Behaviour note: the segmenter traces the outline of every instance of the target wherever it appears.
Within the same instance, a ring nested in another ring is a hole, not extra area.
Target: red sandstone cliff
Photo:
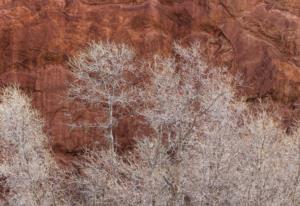
[[[210,61],[230,67],[231,71],[241,73],[245,81],[247,93],[252,97],[258,97],[270,95],[275,99],[286,103],[296,102],[300,96],[300,1],[295,0],[147,0],[1,0],[0,5],[0,84],[4,85],[17,81],[33,95],[35,104],[43,113],[46,119],[48,133],[54,137],[54,142],[63,148],[71,151],[88,140],[89,136],[77,131],[71,131],[67,125],[70,120],[67,114],[72,114],[72,120],[93,119],[100,115],[92,111],[74,111],[79,106],[64,102],[64,91],[71,77],[66,64],[68,57],[74,54],[88,42],[92,40],[111,40],[119,42],[125,42],[135,47],[140,55],[148,55],[154,52],[168,53],[171,43],[175,40],[181,40],[187,42],[194,40],[201,40],[204,52]],[[123,119],[119,127],[119,136],[124,138],[133,134],[128,125],[129,120]]]

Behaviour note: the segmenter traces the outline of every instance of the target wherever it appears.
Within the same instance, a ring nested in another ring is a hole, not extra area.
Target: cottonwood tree
[[[229,82],[225,77],[221,77],[221,72],[217,70],[207,72],[207,65],[203,63],[199,50],[199,45],[197,44],[190,48],[183,48],[175,43],[174,50],[179,57],[179,63],[173,58],[163,58],[155,56],[153,61],[148,64],[147,68],[152,71],[152,81],[146,91],[142,91],[141,95],[145,102],[145,108],[141,113],[149,123],[155,132],[156,148],[161,148],[156,150],[151,147],[151,141],[146,141],[143,145],[144,150],[154,153],[153,157],[159,158],[162,153],[168,154],[169,161],[164,161],[163,165],[158,166],[161,173],[148,176],[153,172],[142,172],[143,168],[147,168],[148,171],[153,171],[156,166],[140,157],[145,157],[139,145],[136,152],[140,158],[140,163],[127,159],[126,161],[132,163],[127,166],[127,171],[132,171],[132,174],[142,173],[144,177],[141,174],[138,179],[148,182],[153,186],[146,190],[137,192],[141,195],[145,195],[142,199],[150,204],[157,205],[161,204],[180,205],[189,202],[192,194],[188,188],[189,183],[193,182],[192,178],[186,179],[192,175],[186,173],[186,168],[191,168],[188,163],[194,160],[193,153],[197,153],[197,134],[201,120],[206,119],[209,112],[211,121],[219,118],[222,114],[224,118],[227,113],[220,108],[228,106],[231,102],[233,97],[233,90]],[[98,161],[100,168],[89,165],[88,168],[93,168],[99,170],[104,170],[99,162],[103,161],[99,156],[96,158],[90,158]],[[157,188],[159,188],[160,194],[164,194],[164,198],[158,195],[152,195],[157,193]],[[155,163],[160,162],[160,159],[156,160],[151,160]],[[102,187],[106,184],[95,184]],[[137,188],[144,188],[142,184]],[[181,70],[176,70],[179,66]],[[124,168],[127,164],[122,164]],[[211,78],[215,78],[214,82]],[[95,170],[92,174],[96,174]],[[125,172],[121,172],[123,176]]]
[[[206,123],[211,124],[210,131],[206,130],[199,136],[192,137],[186,149],[182,150],[181,159],[180,181],[178,186],[171,181],[174,174],[170,173],[170,169],[175,169],[179,166],[170,155],[168,146],[157,138],[146,138],[138,141],[133,151],[122,157],[113,155],[108,151],[89,151],[85,156],[85,160],[82,165],[85,174],[76,179],[83,198],[81,204],[100,205],[171,205],[173,196],[172,187],[176,186],[179,190],[178,201],[175,205],[297,205],[300,199],[299,176],[299,134],[297,130],[293,136],[287,136],[275,121],[262,110],[262,115],[254,116],[245,115],[241,121],[248,124],[238,125],[233,118],[234,125],[230,122],[227,124],[215,122]]]
[[[106,151],[90,150],[84,154],[84,160],[81,165],[82,166],[84,175],[74,178],[79,189],[81,198],[81,204],[96,205],[166,205],[171,196],[168,186],[165,180],[170,162],[169,156],[167,153],[167,148],[161,143],[159,139],[150,139],[146,138],[137,142],[133,151],[121,157],[111,153],[111,150]]]
[[[170,151],[174,155],[173,160],[177,163],[174,168],[169,167],[169,173],[174,173],[165,176],[165,180],[169,188],[172,192],[171,205],[175,205],[176,202],[179,202],[179,196],[181,191],[179,191],[180,181],[182,151],[192,133],[197,120],[194,114],[198,114],[196,102],[199,101],[199,95],[196,90],[190,82],[182,82],[179,74],[177,73],[176,68],[175,59],[162,59],[156,57],[152,66],[153,72],[153,82],[150,89],[146,95],[145,99],[149,105],[149,107],[141,113],[156,132],[157,138],[163,139],[167,139]]]
[[[0,165],[0,175],[5,178],[4,183],[9,192],[6,196],[7,202],[11,205],[55,205],[56,201],[56,196],[54,191],[53,178],[50,174],[54,174],[55,163],[48,147],[48,138],[43,132],[43,123],[37,111],[32,108],[30,99],[16,87],[9,87],[2,90],[0,98],[0,129],[1,151],[4,157],[3,161]]]
[[[146,91],[141,91],[141,96],[145,101],[145,107],[140,113],[153,129],[153,133],[137,141],[133,151],[120,157],[112,151],[87,150],[80,165],[84,174],[74,177],[80,196],[79,205],[150,205],[154,206],[177,205],[191,206],[202,205],[297,205],[300,201],[300,189],[299,185],[300,169],[299,162],[300,158],[299,129],[295,129],[293,135],[287,135],[276,120],[263,109],[257,109],[256,113],[243,102],[236,99],[232,77],[219,68],[210,68],[203,63],[197,44],[187,48],[175,44],[174,49],[177,59],[156,57],[147,66],[152,72],[152,77]]]
[[[248,116],[243,127],[239,142],[239,148],[237,157],[238,163],[230,168],[232,174],[237,179],[231,181],[239,183],[235,191],[235,199],[237,204],[260,205],[295,205],[299,204],[299,181],[298,177],[299,173],[299,157],[300,153],[299,146],[299,130],[295,130],[294,135],[287,135],[278,122],[273,119],[267,112],[262,111],[256,116]]]
[[[208,66],[203,61],[199,50],[200,46],[197,43],[190,47],[186,48],[174,43],[174,52],[177,57],[177,61],[173,58],[165,58],[155,57],[153,62],[150,66],[153,73],[153,80],[149,90],[145,92],[145,97],[147,108],[141,113],[154,129],[158,138],[167,139],[170,151],[173,155],[172,157],[175,162],[170,169],[170,174],[168,182],[172,189],[173,197],[170,204],[175,205],[186,198],[182,190],[184,180],[182,176],[183,172],[183,157],[187,155],[186,153],[191,151],[189,145],[194,144],[194,137],[198,131],[201,121],[211,121],[222,120],[228,113],[228,107],[232,102],[234,95],[233,87],[230,85],[232,78],[221,74],[222,71],[216,69],[208,70]]]
[[[106,136],[112,150],[114,149],[115,143],[115,138],[113,133],[113,129],[116,124],[116,121],[114,112],[116,106],[123,106],[131,101],[130,94],[128,90],[129,85],[125,76],[132,72],[133,67],[131,65],[133,59],[135,55],[132,49],[125,45],[106,42],[102,42],[96,43],[94,42],[89,45],[87,49],[81,52],[70,61],[70,63],[75,80],[69,91],[71,97],[93,105],[102,105],[107,114],[107,121],[104,123],[99,123],[92,125],[81,125],[83,126],[103,128],[106,130]]]

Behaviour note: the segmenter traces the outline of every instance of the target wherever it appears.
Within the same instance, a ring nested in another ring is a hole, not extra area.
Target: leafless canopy
[[[199,50],[199,45],[195,44],[187,49],[175,43],[174,50],[178,59],[155,56],[153,60],[147,64],[152,73],[151,83],[146,90],[140,91],[140,95],[145,102],[143,110],[137,112],[144,117],[155,132],[149,137],[145,137],[138,141],[134,150],[128,154],[121,157],[110,151],[102,151],[92,150],[87,152],[82,167],[85,172],[85,176],[80,176],[76,184],[80,186],[81,203],[91,205],[211,205],[296,205],[300,202],[299,180],[300,172],[299,161],[300,157],[298,129],[293,135],[287,135],[280,127],[279,123],[261,108],[261,115],[253,115],[246,104],[236,99],[233,79],[223,68],[209,68],[202,59]]]
[[[115,139],[113,133],[113,128],[116,124],[116,120],[114,117],[114,110],[117,105],[125,105],[132,101],[130,97],[130,92],[128,92],[126,76],[131,73],[133,68],[131,64],[135,55],[132,49],[123,44],[119,45],[114,43],[105,42],[98,42],[100,43],[93,42],[88,46],[86,50],[80,53],[71,60],[70,63],[75,79],[74,83],[71,86],[69,92],[71,98],[77,99],[85,102],[89,104],[100,105],[104,105],[103,109],[106,109],[107,117],[107,121],[103,123],[99,123],[96,125],[89,125],[93,127],[100,127],[106,129],[106,137],[110,144],[111,149],[113,149],[115,144]]]
[[[8,87],[2,91],[0,107],[0,129],[1,151],[4,157],[4,160],[0,166],[0,175],[5,178],[5,185],[9,190],[9,194],[7,194],[7,200],[10,205],[52,205],[55,201],[53,187],[53,183],[51,179],[51,173],[55,167],[55,163],[48,147],[48,138],[43,132],[43,123],[37,111],[32,108],[30,99],[16,87]]]
[[[135,100],[127,89],[126,73],[131,72],[134,54],[127,46],[101,42],[92,44],[71,61],[75,81],[70,90],[71,97],[92,104],[100,104],[107,113],[107,121],[98,125],[104,128],[111,143],[110,149],[88,148],[78,160],[74,162],[79,172],[73,174],[60,172],[60,179],[51,176],[55,164],[47,146],[47,139],[42,130],[43,125],[38,114],[30,105],[30,99],[16,88],[11,87],[2,91],[0,107],[0,132],[1,150],[4,160],[0,165],[0,174],[4,179],[8,189],[7,200],[8,205],[80,205],[131,206],[135,205],[150,206],[244,205],[300,205],[300,200],[300,126],[295,127],[292,134],[287,134],[273,116],[262,107],[256,109],[261,112],[254,115],[246,103],[236,98],[233,77],[223,68],[213,68],[205,64],[201,57],[198,42],[187,48],[174,43],[175,57],[164,57],[156,56],[144,64],[151,73],[149,84],[144,88],[137,89],[143,106],[136,109],[136,113],[143,116],[146,124],[152,129],[151,133],[139,138],[132,150],[121,156],[114,149],[114,137],[112,131],[114,124],[114,108]]]

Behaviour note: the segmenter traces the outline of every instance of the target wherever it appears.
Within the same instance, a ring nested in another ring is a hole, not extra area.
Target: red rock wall
[[[34,103],[42,112],[46,119],[47,131],[53,137],[57,147],[71,151],[90,140],[102,134],[95,131],[91,133],[71,130],[67,124],[71,121],[91,121],[101,117],[101,111],[77,110],[83,106],[74,105],[65,101],[65,90],[71,77],[66,63],[67,59],[92,40],[111,40],[119,42],[125,42],[135,47],[139,55],[145,56],[155,52],[167,53],[170,49],[171,43],[175,40],[181,40],[187,42],[198,39],[202,42],[203,50],[206,56],[210,61],[230,67],[232,71],[243,75],[246,93],[254,98],[269,95],[275,99],[285,103],[296,102],[300,94],[300,0],[144,0],[0,0],[0,85],[6,85],[17,81],[33,95]],[[129,136],[135,136],[131,128],[135,123],[125,118],[118,128],[119,139],[125,139]]]

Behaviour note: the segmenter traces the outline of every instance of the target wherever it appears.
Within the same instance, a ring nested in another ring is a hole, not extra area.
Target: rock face
[[[144,56],[150,55],[155,52],[168,53],[173,40],[180,40],[184,42],[198,40],[202,42],[203,52],[209,61],[230,67],[232,72],[241,74],[244,80],[245,91],[251,98],[270,96],[277,101],[292,104],[297,101],[300,96],[300,0],[146,0],[1,0],[0,5],[0,79],[1,86],[17,82],[25,89],[32,94],[35,106],[41,110],[46,119],[47,131],[52,137],[56,148],[71,151],[101,135],[94,132],[86,134],[82,131],[74,131],[68,126],[68,122],[84,120],[91,121],[100,116],[101,111],[77,110],[83,106],[65,102],[65,91],[68,83],[72,78],[68,69],[67,60],[90,41],[105,40],[110,40],[127,43],[135,47],[139,55]],[[135,135],[131,128],[133,123],[129,118],[123,118],[117,131],[120,139]]]

